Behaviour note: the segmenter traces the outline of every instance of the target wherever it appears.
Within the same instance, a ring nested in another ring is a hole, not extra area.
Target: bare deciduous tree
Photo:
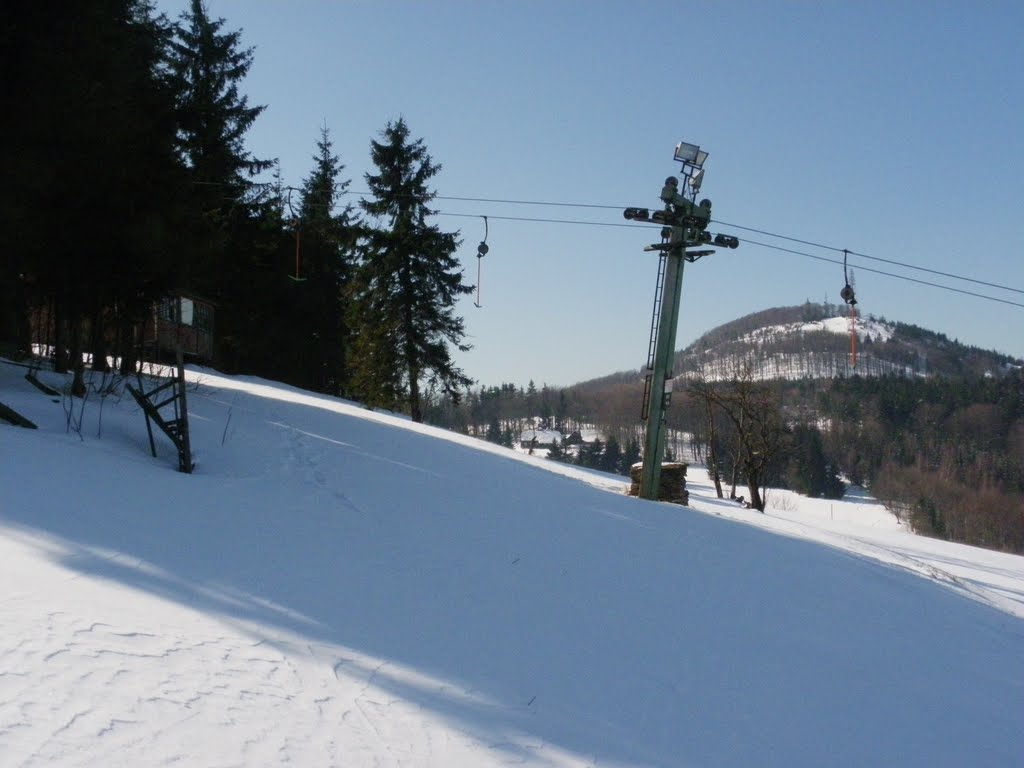
[[[780,403],[778,398],[768,385],[754,380],[751,364],[746,363],[737,366],[732,379],[717,385],[709,385],[705,380],[703,388],[708,404],[718,407],[734,426],[737,436],[738,452],[735,462],[745,479],[750,496],[749,505],[763,513],[765,506],[762,490],[766,478],[782,447],[784,434]]]

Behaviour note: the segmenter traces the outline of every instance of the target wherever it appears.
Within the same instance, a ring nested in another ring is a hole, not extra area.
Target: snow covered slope
[[[852,329],[861,342],[868,338],[881,342],[890,340],[894,334],[894,326],[890,323],[883,322],[873,317],[859,318],[854,322],[849,317],[836,316],[814,321],[789,323],[762,327],[741,337],[741,341],[762,343],[799,334],[826,332],[846,337],[850,334]]]
[[[703,375],[710,380],[732,379],[738,375],[749,375],[756,379],[809,379],[890,376],[1001,376],[1021,363],[1002,353],[965,346],[941,334],[909,324],[889,321],[868,314],[852,319],[847,308],[809,302],[803,305],[767,309],[752,313],[712,329],[676,355],[674,370],[685,376]]]
[[[1024,750],[1024,558],[922,539],[905,532],[871,499],[825,503],[774,492],[766,516],[715,499],[698,471],[691,478],[692,509],[626,498],[622,478],[590,473],[278,385],[191,370],[192,443],[199,463],[194,476],[178,474],[169,442],[150,458],[142,415],[128,397],[86,401],[80,434],[67,432],[63,406],[26,383],[21,369],[0,362],[0,400],[36,422],[38,431],[0,425],[0,766],[270,766],[863,766],[1003,766],[1019,764]]]

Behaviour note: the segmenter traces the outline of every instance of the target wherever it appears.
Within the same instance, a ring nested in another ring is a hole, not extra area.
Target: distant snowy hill
[[[820,320],[802,321],[779,325],[762,327],[741,338],[740,340],[760,344],[769,343],[795,335],[822,333],[836,334],[848,338],[853,332],[861,344],[867,341],[887,342],[892,339],[896,332],[893,324],[882,321],[870,316],[866,319],[848,317],[828,317]]]
[[[733,377],[747,369],[755,379],[810,379],[861,376],[897,375],[902,376],[999,375],[1022,362],[1001,354],[963,345],[942,335],[915,326],[870,316],[852,318],[846,308],[808,302],[803,305],[765,310],[748,315],[709,331],[676,356],[675,372],[689,377],[701,371],[711,380]]]
[[[24,369],[0,361],[0,401],[38,425],[36,430],[0,423],[0,763],[5,768],[48,766],[403,766],[451,768],[484,766],[789,768],[898,765],[902,768],[1019,766],[1024,749],[1024,558],[915,536],[874,500],[854,494],[835,502],[771,490],[765,516],[716,498],[701,468],[690,470],[691,508],[627,498],[624,478],[590,472],[267,381],[188,369],[194,475],[179,474],[171,444],[158,435],[159,457],[151,458],[142,414],[119,382],[95,376],[85,402],[42,393],[24,379]],[[65,390],[65,377],[43,373],[44,382]]]

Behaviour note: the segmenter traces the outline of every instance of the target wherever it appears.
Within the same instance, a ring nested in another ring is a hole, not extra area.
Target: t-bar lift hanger
[[[482,216],[485,226],[485,235],[483,240],[479,243],[476,255],[478,259],[477,297],[474,305],[478,308],[482,308],[481,299],[481,272],[482,258],[488,253],[489,248],[486,242],[489,232],[487,216]]]

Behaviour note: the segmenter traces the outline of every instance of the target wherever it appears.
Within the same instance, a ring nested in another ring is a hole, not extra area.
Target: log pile
[[[689,495],[685,478],[688,465],[682,462],[666,462],[661,464],[661,470],[658,494],[658,499],[688,506]],[[628,495],[639,496],[642,463],[636,463],[630,468],[631,483]]]

